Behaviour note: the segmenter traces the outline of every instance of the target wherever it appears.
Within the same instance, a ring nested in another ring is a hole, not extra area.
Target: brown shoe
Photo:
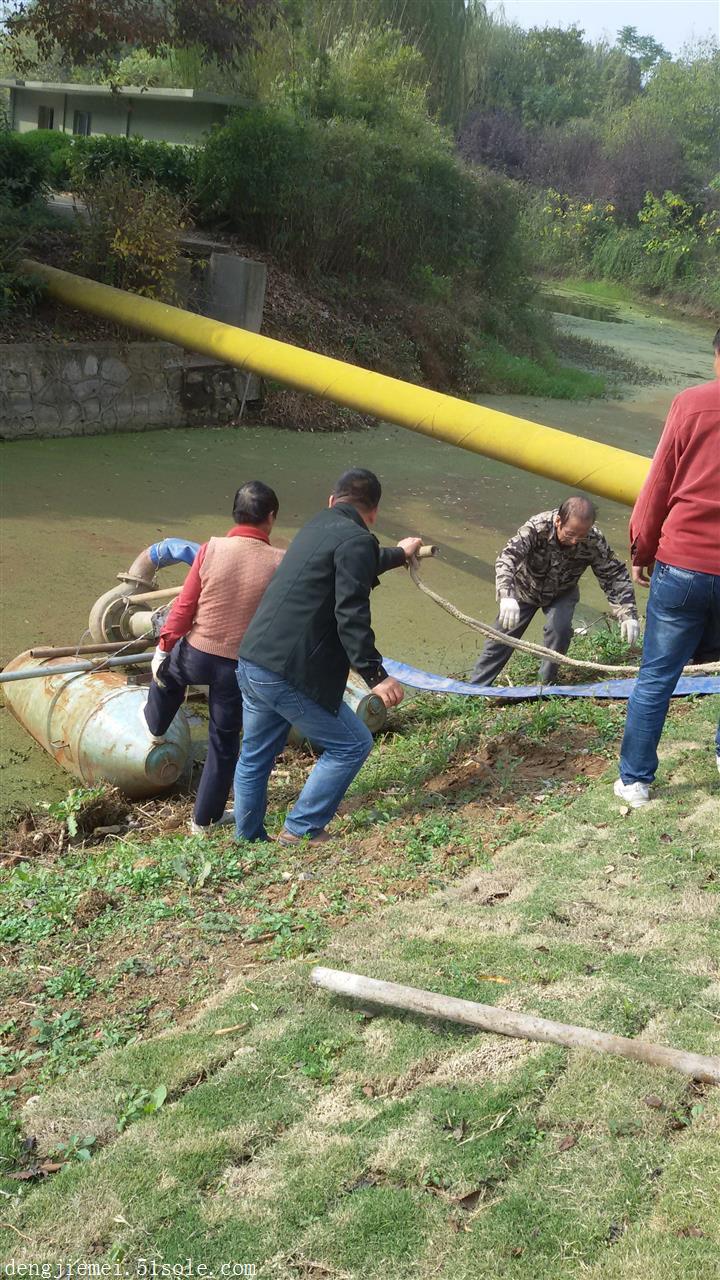
[[[316,845],[325,843],[333,838],[326,830],[322,829],[311,835],[299,836],[289,831],[287,828],[283,827],[281,831],[274,837],[277,843],[293,846],[300,845]]]

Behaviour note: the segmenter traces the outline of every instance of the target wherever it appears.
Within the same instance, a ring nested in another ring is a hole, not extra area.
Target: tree
[[[703,186],[718,169],[718,140],[720,136],[720,46],[715,39],[701,42],[683,51],[679,59],[661,62],[636,107],[638,118],[660,122],[678,139],[697,183]],[[683,190],[676,185],[668,184],[672,190]]]
[[[532,28],[528,31],[524,45],[525,84],[523,108],[523,116],[526,124],[559,125],[570,119],[587,115],[595,95],[592,50],[583,40],[584,31],[575,25],[567,28],[556,27]]]
[[[282,0],[284,18],[296,34],[301,32],[311,61],[322,55],[344,37],[354,38],[367,29],[399,32],[404,43],[418,50],[425,60],[430,110],[444,123],[457,127],[468,107],[479,33],[484,32],[490,21],[486,17],[484,0]]]
[[[276,8],[276,0],[20,0],[6,20],[3,42],[20,73],[31,71],[39,59],[48,58],[59,44],[70,63],[83,66],[93,64],[109,74],[123,53],[141,46],[153,55],[168,49],[200,49],[202,60],[233,67],[249,47],[254,46],[253,23],[257,15],[265,15]]]
[[[617,41],[617,47],[624,53],[631,57],[638,63],[643,79],[646,80],[659,62],[670,59],[670,54],[664,47],[651,36],[640,36],[634,26],[626,25],[618,32]]]

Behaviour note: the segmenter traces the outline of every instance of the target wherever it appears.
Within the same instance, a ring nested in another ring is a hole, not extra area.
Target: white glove
[[[169,654],[158,646],[155,650],[151,663],[151,671],[153,679],[157,681],[158,673],[163,662],[168,658]]]
[[[499,619],[502,629],[509,632],[518,626],[520,619],[520,607],[518,601],[512,597],[508,596],[500,599],[499,612]]]
[[[640,632],[640,625],[638,620],[634,618],[627,618],[621,622],[621,637],[624,642],[632,646],[636,644],[639,638]]]

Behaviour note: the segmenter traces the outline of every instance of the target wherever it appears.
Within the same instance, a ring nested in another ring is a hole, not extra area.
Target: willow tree
[[[443,123],[456,127],[467,110],[473,85],[473,63],[479,35],[488,22],[484,0],[285,0],[284,9],[287,18],[303,29],[311,52],[321,53],[337,42],[342,35],[370,28],[388,28],[399,32],[408,44],[418,49],[423,55],[429,86],[429,107]]]

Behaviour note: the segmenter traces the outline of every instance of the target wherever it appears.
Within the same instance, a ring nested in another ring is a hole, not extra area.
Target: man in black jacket
[[[385,672],[371,625],[369,597],[380,573],[405,564],[419,549],[421,538],[406,538],[393,548],[381,548],[369,528],[376,522],[381,484],[371,471],[355,469],[343,473],[330,496],[328,509],[317,515],[297,534],[268,587],[239,648],[238,682],[243,695],[244,735],[234,783],[237,836],[249,840],[268,840],[264,824],[268,781],[275,759],[284,747],[292,724],[323,751],[278,837],[283,843],[320,842],[329,838],[325,829],[373,746],[370,732],[342,700],[350,668],[356,670],[387,706],[397,705],[403,698],[403,687]]]

